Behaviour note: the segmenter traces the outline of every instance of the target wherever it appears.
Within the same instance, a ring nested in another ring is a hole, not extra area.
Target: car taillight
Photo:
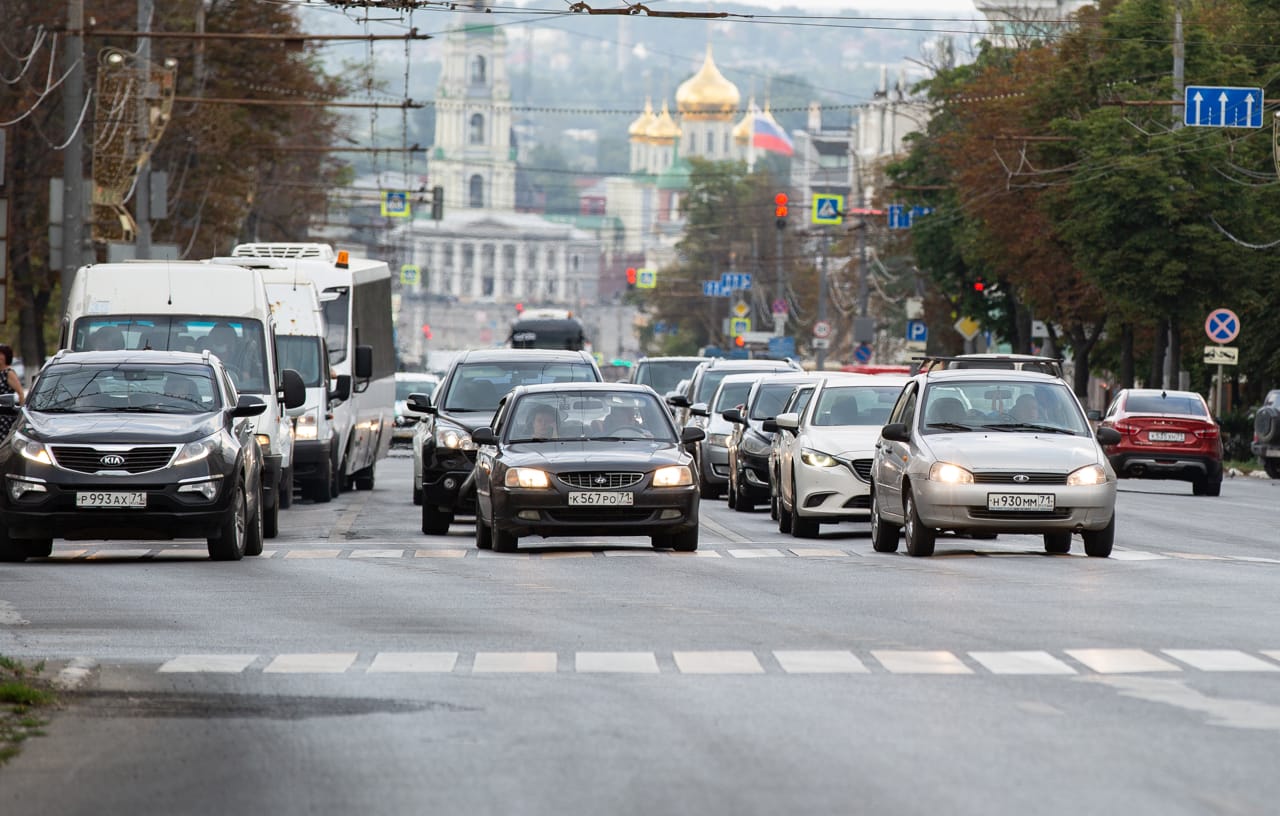
[[[1220,432],[1218,427],[1214,426],[1194,431],[1195,436],[1200,439],[1214,439],[1218,438]]]
[[[1123,422],[1117,422],[1114,427],[1118,432],[1124,435],[1136,435],[1141,430],[1140,426],[1130,424]]]

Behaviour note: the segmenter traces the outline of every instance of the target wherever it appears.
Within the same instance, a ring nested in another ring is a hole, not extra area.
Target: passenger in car
[[[558,430],[557,426],[558,420],[557,412],[553,406],[546,404],[540,404],[534,408],[532,419],[530,436],[536,439],[554,439],[558,437]]]
[[[1039,403],[1032,394],[1022,394],[1016,401],[1011,411],[1013,418],[1020,422],[1035,422],[1039,421],[1043,418]]]

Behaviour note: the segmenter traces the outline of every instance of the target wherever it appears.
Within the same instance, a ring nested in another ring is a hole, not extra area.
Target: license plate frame
[[[1186,441],[1186,436],[1185,432],[1164,431],[1150,431],[1148,434],[1148,440],[1152,442],[1167,443],[1182,443]]]
[[[573,491],[568,494],[568,506],[615,507],[627,507],[634,506],[634,493],[626,491]]]
[[[1041,493],[1037,494],[1023,493],[987,493],[987,510],[991,512],[1051,512],[1056,509],[1056,495],[1052,493]]]
[[[76,496],[76,508],[81,509],[145,509],[147,505],[147,495],[145,491],[77,491]]]

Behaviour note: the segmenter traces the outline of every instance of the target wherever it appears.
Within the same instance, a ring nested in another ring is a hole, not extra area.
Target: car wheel
[[[293,470],[292,466],[283,472],[281,477],[280,498],[280,509],[287,509],[292,506],[294,485]]]
[[[796,538],[816,538],[819,533],[819,523],[809,519],[805,519],[800,515],[799,508],[795,503],[798,497],[793,474],[792,486],[793,506],[790,515],[790,534]]]
[[[705,481],[702,476],[700,469],[699,474],[699,492],[700,498],[705,499],[714,500],[719,498],[720,493],[718,489]]]
[[[415,506],[420,506],[422,503],[422,491],[420,487],[414,487],[412,493],[412,501]]]
[[[357,472],[354,477],[354,482],[357,489],[362,490],[373,490],[375,486],[375,465],[371,465]]]
[[[1271,479],[1280,479],[1280,459],[1269,458],[1263,460],[1263,466],[1266,473]]]
[[[1052,554],[1066,554],[1070,552],[1072,535],[1070,532],[1053,532],[1043,534],[1044,546],[1046,552]]]
[[[752,512],[755,508],[754,502],[751,501],[744,496],[741,489],[741,479],[737,479],[737,486],[733,491],[734,497],[734,501],[731,506],[738,512]]]
[[[880,515],[877,495],[874,489],[871,494],[870,523],[873,547],[876,552],[887,553],[893,553],[898,550],[899,544],[900,527],[887,521]]]
[[[930,557],[934,553],[936,538],[936,531],[925,526],[919,517],[913,493],[908,489],[905,499],[905,523],[906,546],[908,554],[913,557]]]
[[[262,496],[260,490],[256,499],[252,502],[253,508],[251,513],[248,508],[249,502],[246,503],[246,526],[245,555],[252,556],[262,555],[264,543],[264,533]]]
[[[778,503],[777,496],[771,493],[769,501],[770,514],[770,518],[776,521],[778,517]]]
[[[0,562],[17,563],[25,561],[28,557],[26,549],[21,541],[10,538],[5,525],[0,525]]]
[[[485,525],[481,517],[477,514],[475,521],[475,543],[478,550],[492,550],[493,544],[491,528]]]
[[[518,543],[518,536],[497,526],[495,519],[495,523],[490,529],[490,533],[492,541],[492,548],[495,552],[506,553],[513,553],[517,551]]]
[[[446,535],[454,518],[452,513],[424,503],[422,507],[422,518],[421,529],[424,535]]]
[[[319,467],[321,472],[308,484],[308,493],[310,498],[317,503],[326,503],[332,500],[331,488],[333,463],[329,457],[325,457]]]
[[[1113,547],[1115,528],[1115,519],[1113,514],[1106,527],[1096,531],[1085,530],[1081,533],[1084,543],[1084,548],[1087,556],[1105,558],[1110,556]]]
[[[692,528],[694,529],[671,535],[668,540],[669,546],[674,550],[678,552],[692,552],[698,550],[698,544],[699,532],[698,528]]]
[[[279,528],[279,493],[277,492],[275,500],[268,505],[264,505],[263,522],[264,537],[272,539],[278,536]]]
[[[732,471],[728,479],[727,496],[727,504],[730,509],[735,509],[737,499]]]
[[[247,518],[245,487],[242,481],[236,487],[222,524],[219,536],[207,538],[207,548],[211,559],[221,561],[238,561],[245,555]]]
[[[1200,496],[1219,496],[1221,489],[1221,480],[1211,480],[1207,477],[1197,479],[1192,482],[1193,495]]]
[[[344,479],[343,474],[344,467],[335,450],[331,462],[332,469],[331,473],[329,490],[331,498],[337,498],[342,492]]]
[[[791,513],[785,505],[785,499],[780,492],[777,501],[777,513],[778,529],[780,533],[790,533],[791,523]]]

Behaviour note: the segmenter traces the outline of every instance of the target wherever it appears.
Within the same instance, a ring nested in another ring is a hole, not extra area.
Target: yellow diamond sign
[[[965,340],[973,340],[980,332],[981,326],[977,321],[970,317],[962,317],[954,324],[954,328],[963,336]]]
[[[733,305],[733,311],[735,316],[740,318],[748,316],[750,310],[748,304],[742,301],[739,301]]]

